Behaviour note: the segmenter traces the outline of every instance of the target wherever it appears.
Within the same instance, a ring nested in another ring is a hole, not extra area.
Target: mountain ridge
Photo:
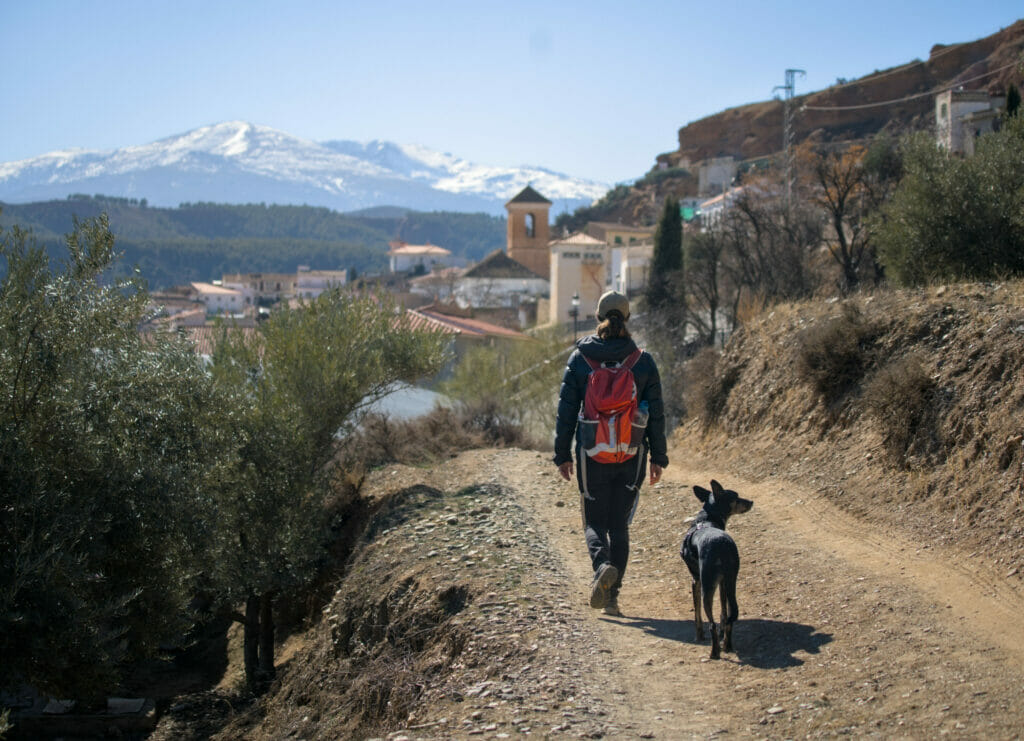
[[[421,211],[443,210],[504,215],[504,203],[531,182],[552,200],[554,212],[589,204],[607,191],[607,186],[532,166],[506,167],[477,164],[448,153],[440,153],[418,145],[404,145],[378,140],[364,143],[347,140],[312,142],[270,127],[238,120],[208,125],[143,144],[110,150],[62,149],[18,161],[0,163],[0,201],[19,203],[60,199],[77,192],[146,199],[151,205],[171,207],[184,202],[253,203],[322,206],[341,212],[384,206],[396,206]]]

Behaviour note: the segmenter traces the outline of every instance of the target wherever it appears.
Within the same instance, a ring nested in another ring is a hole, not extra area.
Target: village
[[[235,273],[207,282],[196,282],[152,294],[152,308],[156,318],[145,327],[176,330],[190,337],[199,353],[211,353],[215,322],[226,320],[229,327],[251,330],[276,307],[310,301],[334,287],[357,294],[389,295],[416,325],[452,335],[457,354],[472,346],[522,340],[537,330],[563,330],[569,337],[593,327],[592,308],[601,294],[612,289],[632,298],[643,292],[650,277],[656,225],[591,221],[577,232],[554,234],[549,212],[552,202],[529,184],[507,202],[507,244],[469,266],[442,245],[390,242],[388,273],[355,277],[351,270],[321,270],[299,265],[295,273]],[[696,196],[679,199],[685,230],[711,230],[749,186],[741,182],[756,163],[739,161],[733,156],[714,157],[695,163],[659,156],[654,171],[683,167],[696,174]],[[977,138],[998,129],[1006,98],[979,91],[947,90],[935,96],[935,139],[940,145],[961,156],[972,156]]]

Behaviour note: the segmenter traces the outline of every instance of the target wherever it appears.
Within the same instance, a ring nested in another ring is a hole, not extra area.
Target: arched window
[[[525,216],[525,228],[526,236],[530,238],[535,237],[535,216],[531,213],[527,213]]]

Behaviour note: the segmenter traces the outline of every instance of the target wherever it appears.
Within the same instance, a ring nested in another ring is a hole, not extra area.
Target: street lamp
[[[574,343],[577,338],[577,322],[579,307],[579,297],[578,292],[575,292],[571,300],[571,305],[569,313],[573,321],[573,337]]]

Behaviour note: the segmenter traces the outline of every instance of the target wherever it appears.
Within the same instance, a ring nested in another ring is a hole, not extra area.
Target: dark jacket
[[[554,449],[554,462],[557,466],[572,459],[573,438],[576,431],[578,415],[585,395],[587,380],[592,370],[582,355],[597,362],[622,361],[637,348],[633,340],[620,338],[603,340],[593,335],[579,341],[576,349],[569,358],[561,386],[557,413]],[[652,462],[660,466],[668,465],[663,402],[659,372],[651,355],[644,351],[632,369],[638,393],[638,401],[647,401],[649,406],[649,418],[646,435],[646,442]]]

